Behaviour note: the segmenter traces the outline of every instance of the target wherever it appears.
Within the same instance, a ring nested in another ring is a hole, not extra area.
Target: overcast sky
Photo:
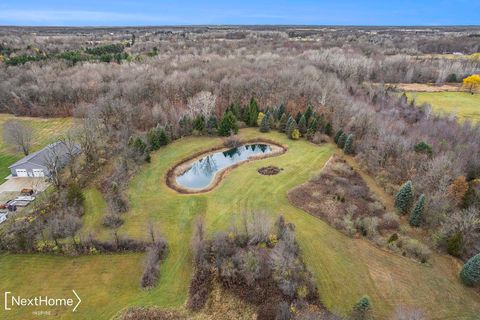
[[[259,0],[216,1],[171,0],[167,1],[157,0],[134,1],[130,0],[15,0],[0,0],[0,25],[69,26],[111,26],[217,24],[294,24],[317,25],[480,25],[480,0],[454,0],[448,1],[436,0],[403,0],[364,1],[342,0],[332,1],[292,0],[263,1]]]

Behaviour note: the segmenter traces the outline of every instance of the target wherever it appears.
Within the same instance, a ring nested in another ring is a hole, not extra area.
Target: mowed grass
[[[320,170],[336,149],[333,145],[317,146],[305,141],[290,141],[281,133],[260,134],[256,129],[243,129],[240,134],[243,138],[267,137],[289,146],[288,152],[283,155],[243,164],[230,172],[217,188],[208,193],[193,195],[182,195],[165,186],[165,173],[179,160],[199,151],[221,145],[221,139],[205,137],[188,137],[175,142],[153,154],[151,163],[146,165],[131,182],[129,188],[130,210],[125,216],[125,223],[118,232],[137,238],[146,238],[149,221],[156,224],[169,244],[169,255],[162,264],[160,282],[155,288],[147,292],[139,290],[141,267],[138,256],[121,256],[102,271],[104,276],[113,282],[100,284],[96,294],[97,285],[91,280],[87,298],[95,301],[97,293],[101,298],[106,291],[115,291],[120,298],[107,305],[98,304],[95,309],[85,307],[85,313],[79,312],[76,317],[84,319],[95,318],[102,319],[129,305],[157,306],[169,308],[183,308],[187,297],[189,283],[193,270],[190,243],[195,219],[203,216],[209,233],[224,230],[245,211],[264,211],[274,219],[279,214],[284,214],[288,222],[295,223],[297,236],[305,262],[315,277],[323,303],[332,311],[344,317],[350,312],[353,304],[363,295],[368,294],[373,302],[375,319],[386,319],[399,304],[419,308],[432,318],[459,319],[473,319],[480,309],[480,295],[459,283],[458,272],[461,265],[457,260],[441,255],[433,255],[431,267],[379,249],[362,239],[351,239],[332,228],[322,221],[290,205],[286,196],[289,189],[306,181]],[[38,268],[30,261],[38,256],[6,256],[1,258],[0,263],[8,262],[9,268],[0,268],[0,279],[12,277],[13,265],[22,265],[22,274],[37,273],[36,277],[15,280],[11,287],[15,289],[42,288],[46,290],[56,290],[55,283],[71,284],[71,276],[61,272],[57,273],[53,264],[58,264],[61,269],[71,264],[69,258],[52,257],[52,268]],[[98,227],[101,212],[95,208],[102,202],[97,191],[88,191],[86,216],[92,214],[93,218],[85,217],[86,229],[81,231],[109,237],[109,233]],[[117,256],[93,257],[82,257],[85,263],[69,270],[73,274],[79,274],[83,278],[95,270],[95,264]],[[277,176],[261,176],[255,170],[264,165],[274,165],[285,169]],[[129,285],[121,285],[112,280],[120,276]],[[40,280],[46,283],[54,281],[52,286],[40,284]],[[72,314],[61,314],[66,318],[70,318]],[[132,263],[138,267],[135,271]]]
[[[480,94],[472,94],[465,92],[406,92],[408,99],[415,99],[417,104],[429,103],[432,107],[433,111],[439,114],[447,116],[453,114],[457,116],[460,121],[469,120],[473,122],[477,122],[480,121]]]
[[[21,117],[16,117],[10,114],[0,114],[0,184],[4,178],[10,174],[9,166],[24,156],[23,153],[17,152],[3,140],[3,124],[9,120],[17,120],[33,128],[33,141],[32,152],[38,150],[55,141],[63,134],[69,130],[73,125],[73,118],[43,118]]]

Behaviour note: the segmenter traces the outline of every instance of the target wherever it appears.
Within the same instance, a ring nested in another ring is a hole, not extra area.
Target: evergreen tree
[[[149,145],[151,150],[158,150],[160,147],[160,143],[159,139],[158,128],[151,128],[147,133],[147,141]]]
[[[469,286],[475,286],[480,285],[480,253],[478,253],[467,261],[464,265],[460,273],[460,277],[464,284],[468,285]]]
[[[348,136],[345,132],[343,132],[338,139],[337,146],[341,149],[343,149]]]
[[[306,111],[305,111],[304,115],[306,119],[306,122],[309,123],[311,116],[312,118],[313,113],[313,109],[311,105],[309,104],[307,107]]]
[[[166,131],[162,128],[160,128],[159,131],[158,135],[159,137],[159,142],[160,146],[164,146],[168,144],[169,142],[169,137],[167,135]]]
[[[425,204],[425,196],[422,194],[417,201],[412,212],[410,217],[409,222],[411,226],[418,227],[420,224],[423,215]]]
[[[193,122],[193,129],[199,132],[203,132],[205,128],[205,119],[203,115],[197,115]]]
[[[407,181],[401,188],[397,194],[396,193],[395,204],[395,208],[400,212],[398,213],[404,214],[408,213],[411,207],[413,198],[413,188],[412,183],[411,181]]]
[[[298,129],[301,134],[301,135],[305,135],[307,131],[307,121],[305,115],[302,115],[298,123]]]
[[[270,131],[270,115],[268,111],[267,112],[262,119],[260,125],[260,131],[265,133]]]
[[[291,116],[287,122],[286,133],[286,135],[290,138],[292,138],[292,134],[295,129],[297,129],[297,124],[294,118],[292,117]]]
[[[353,136],[354,135],[350,134],[346,137],[348,138],[345,140],[344,148],[343,149],[346,154],[353,154]]]
[[[278,131],[283,133],[287,131],[286,130],[288,118],[286,113],[283,113],[280,119],[278,127]]]
[[[248,108],[248,120],[247,124],[252,127],[256,126],[257,124],[258,115],[259,111],[258,105],[254,97],[252,97]]]
[[[294,119],[296,122],[298,124],[302,115],[303,114],[299,111],[295,117],[295,119]]]
[[[372,305],[371,304],[368,296],[364,296],[354,305],[353,310],[352,318],[356,320],[363,320],[368,318],[370,310],[372,309]]]
[[[324,133],[327,135],[331,136],[332,132],[332,126],[330,122],[329,122],[325,125],[324,129]]]
[[[179,121],[179,132],[180,136],[186,136],[191,135],[193,128],[190,118],[187,116],[183,116]]]
[[[238,128],[236,123],[236,119],[234,115],[231,111],[230,111],[225,114],[221,121],[219,125],[218,132],[220,136],[228,136],[233,132],[234,134],[238,133]]]
[[[273,130],[276,126],[276,120],[275,120],[272,112],[271,114],[268,110],[266,113],[266,116],[268,116],[269,124],[269,129]]]
[[[342,129],[339,129],[336,134],[334,138],[334,141],[337,145],[338,143],[338,141],[341,135],[344,133]]]
[[[211,115],[208,120],[206,126],[208,134],[215,134],[218,127],[218,121],[216,116],[215,115]]]

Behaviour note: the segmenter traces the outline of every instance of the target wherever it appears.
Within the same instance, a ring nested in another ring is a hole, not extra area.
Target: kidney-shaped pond
[[[245,161],[253,157],[261,157],[272,152],[273,149],[271,145],[258,143],[259,144],[247,144],[224,151],[216,152],[205,156],[194,162],[184,171],[180,174],[176,176],[176,184],[183,188],[189,189],[193,189],[197,191],[204,189],[210,186],[214,180],[217,173],[240,162]]]

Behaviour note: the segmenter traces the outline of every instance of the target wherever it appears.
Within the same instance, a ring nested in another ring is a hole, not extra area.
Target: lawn
[[[138,238],[146,237],[147,225],[151,221],[160,228],[169,245],[169,255],[162,265],[160,282],[152,291],[145,292],[138,289],[141,270],[138,255],[73,258],[30,256],[6,256],[0,259],[0,265],[12,266],[0,269],[0,278],[3,287],[4,278],[14,290],[24,291],[30,288],[46,288],[51,280],[50,290],[57,290],[56,283],[62,288],[70,287],[74,280],[64,269],[72,265],[70,272],[82,278],[96,270],[98,264],[114,259],[102,272],[102,278],[110,279],[97,287],[95,273],[92,279],[85,280],[86,299],[92,299],[77,316],[85,319],[110,317],[125,305],[155,305],[171,308],[183,308],[186,299],[192,268],[189,246],[194,220],[200,216],[204,218],[209,232],[225,228],[245,210],[264,211],[274,217],[281,213],[296,226],[297,237],[306,263],[316,278],[322,302],[332,311],[340,315],[347,315],[356,301],[366,293],[371,297],[374,307],[374,314],[377,319],[386,319],[397,305],[417,306],[434,318],[472,318],[480,309],[480,295],[461,285],[457,277],[460,264],[457,260],[441,255],[433,254],[431,266],[420,264],[412,260],[378,249],[365,240],[348,238],[322,221],[290,205],[286,196],[288,190],[306,181],[321,169],[324,164],[336,150],[333,145],[316,146],[305,141],[290,141],[280,133],[261,134],[255,129],[243,129],[240,135],[245,138],[267,137],[289,146],[289,150],[283,155],[243,164],[228,174],[218,187],[207,193],[192,195],[181,195],[165,186],[165,173],[179,160],[199,151],[220,145],[222,141],[218,138],[196,137],[184,138],[152,154],[152,159],[131,182],[129,189],[130,208],[120,232]],[[104,205],[99,192],[90,190],[86,192],[87,206],[84,232],[107,234],[98,226],[102,210],[97,210],[97,204]],[[255,170],[264,165],[274,165],[285,169],[277,176],[261,176]],[[118,299],[103,305],[93,301],[111,291],[118,295]],[[52,270],[47,267],[36,268],[35,259],[51,260]],[[10,276],[14,265],[22,265],[21,278]],[[84,261],[73,268],[73,261]],[[114,281],[118,277],[123,278],[121,283]],[[72,314],[61,314],[68,318]],[[87,308],[96,305],[95,309]]]
[[[7,177],[10,173],[9,166],[24,156],[22,153],[14,152],[3,140],[3,126],[6,121],[14,119],[24,123],[32,127],[34,140],[32,151],[37,151],[48,144],[57,140],[59,136],[66,132],[73,124],[73,118],[47,118],[16,117],[10,114],[0,114],[0,184],[3,178]]]
[[[465,92],[406,92],[408,99],[415,99],[417,104],[429,103],[432,107],[434,112],[444,115],[455,114],[461,122],[468,119],[474,122],[480,121],[480,94],[472,94]]]

